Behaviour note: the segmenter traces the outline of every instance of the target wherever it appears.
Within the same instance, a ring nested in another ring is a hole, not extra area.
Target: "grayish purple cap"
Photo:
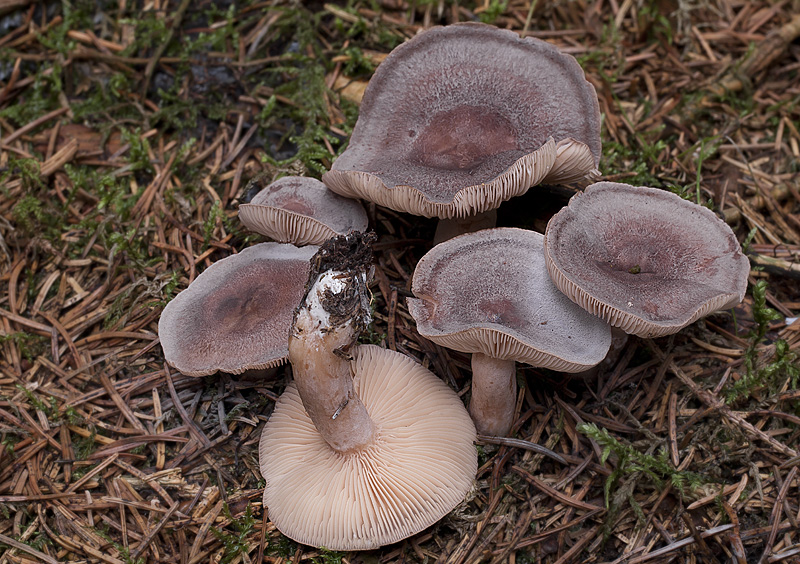
[[[334,163],[322,180],[334,191],[347,197],[362,198],[399,211],[439,218],[464,217],[499,207],[502,202],[541,182],[565,182],[595,174],[601,151],[599,106],[596,93],[575,59],[548,43],[532,38],[521,39],[516,33],[477,23],[463,23],[427,30],[395,49],[377,69],[363,97],[359,118],[346,151]]]
[[[614,326],[641,337],[657,337],[675,333],[699,318],[715,311],[732,307],[744,298],[750,266],[731,228],[710,210],[660,189],[609,182],[599,182],[572,197],[568,205],[549,221],[545,236],[545,250],[548,270],[556,286],[575,303]]]

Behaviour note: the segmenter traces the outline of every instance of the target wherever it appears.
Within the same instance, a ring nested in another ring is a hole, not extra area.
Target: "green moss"
[[[50,342],[48,338],[40,335],[36,335],[22,331],[19,331],[5,335],[0,335],[0,344],[10,342],[15,344],[22,358],[32,363],[36,357],[42,355],[47,351],[47,347]]]
[[[706,199],[704,201],[701,195],[702,168],[705,161],[715,156],[722,142],[722,137],[716,136],[701,139],[682,156],[688,156],[695,161],[696,178],[694,183],[680,187],[673,185],[668,186],[669,189],[684,199],[706,207],[713,208],[713,201]]]
[[[215,537],[223,543],[223,552],[220,560],[220,564],[228,564],[241,555],[247,553],[249,548],[249,543],[248,538],[255,530],[256,520],[252,512],[252,505],[248,504],[245,513],[241,516],[237,518],[233,517],[226,502],[223,506],[223,514],[231,521],[229,526],[234,531],[211,529]]]
[[[480,12],[478,17],[481,22],[489,24],[494,24],[499,17],[505,12],[508,6],[508,0],[503,1],[501,0],[490,0],[487,9]]]
[[[766,305],[767,282],[759,279],[751,288],[753,303],[752,311],[755,324],[748,334],[749,343],[744,355],[744,364],[745,372],[739,380],[729,385],[726,391],[726,400],[730,403],[749,397],[756,389],[766,388],[774,393],[788,377],[792,387],[796,388],[800,379],[800,366],[796,355],[785,340],[781,339],[774,342],[774,353],[768,362],[763,362],[759,355],[762,349],[760,348],[770,328],[770,323],[784,318],[780,313]]]
[[[277,540],[271,540],[267,549],[267,554],[289,560],[293,558],[297,551],[298,547],[297,543],[282,534],[277,537]]]
[[[587,424],[578,424],[577,430],[583,434],[593,439],[602,447],[601,464],[605,464],[610,455],[614,454],[616,458],[616,465],[613,471],[604,484],[606,507],[610,507],[612,493],[620,479],[635,473],[640,473],[650,481],[655,487],[660,488],[668,481],[681,496],[693,490],[704,484],[706,480],[699,474],[692,472],[676,470],[669,460],[667,451],[663,448],[659,450],[657,455],[643,453],[628,445],[623,444],[611,435],[606,429],[602,429],[593,423]]]
[[[49,63],[41,63],[31,74],[34,78],[33,84],[22,92],[16,99],[16,103],[0,110],[0,117],[8,120],[17,126],[20,127],[60,107],[58,96],[63,90],[63,85],[61,79],[62,70],[60,66]],[[50,73],[44,72],[51,69]]]
[[[203,247],[204,251],[208,246],[219,221],[228,231],[234,231],[236,227],[231,219],[225,213],[219,201],[215,201],[210,210],[207,218],[203,223],[203,230],[204,242]]]
[[[662,167],[658,155],[669,146],[667,140],[660,140],[650,143],[641,141],[638,148],[628,147],[614,141],[603,143],[603,158],[601,162],[601,168],[604,175],[625,175],[618,181],[630,184],[657,187],[662,187],[666,184],[654,173]]]
[[[90,426],[91,433],[88,437],[80,436],[75,437],[72,442],[75,455],[77,460],[87,460],[90,455],[97,449],[97,443],[94,441],[97,434],[95,426]],[[83,467],[81,470],[88,471],[88,467]]]
[[[154,169],[150,160],[150,149],[149,140],[142,138],[142,132],[140,128],[136,128],[132,130],[121,128],[121,136],[124,142],[130,146],[127,154],[129,163],[132,171],[141,171],[150,173],[154,173]]]
[[[126,46],[121,55],[128,57],[136,56],[160,45],[166,40],[169,34],[169,20],[164,17],[163,13],[155,10],[146,10],[141,12],[134,18],[124,18],[120,20],[120,24],[129,25],[134,27],[134,31],[132,34],[133,40]]]
[[[1,444],[7,456],[8,456],[12,459],[16,459],[15,447],[18,442],[20,442],[21,438],[14,434],[6,434],[7,430],[4,435],[0,441],[0,446]],[[0,504],[0,511],[2,509],[6,519],[8,518],[7,510],[4,504]]]
[[[315,564],[342,564],[344,555],[344,552],[332,551],[325,548],[322,548],[318,551],[320,552],[320,556],[313,558],[312,561]]]

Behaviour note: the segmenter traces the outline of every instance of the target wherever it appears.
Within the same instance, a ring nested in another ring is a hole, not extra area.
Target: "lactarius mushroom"
[[[594,174],[600,155],[600,115],[596,92],[575,60],[548,43],[482,24],[466,23],[426,30],[394,50],[377,69],[366,90],[348,148],[322,178],[332,190],[347,197],[362,198],[393,209],[427,217],[460,218],[498,208],[503,201],[523,193],[543,180],[559,182]]]
[[[237,374],[249,369],[268,368],[282,364],[288,357],[288,342],[293,312],[304,291],[304,284],[310,270],[309,261],[318,248],[313,246],[298,248],[292,245],[275,243],[261,243],[218,261],[206,269],[183,291],[167,304],[159,320],[159,337],[167,362],[185,375],[202,376],[219,371]]]
[[[420,260],[413,275],[412,290],[416,298],[408,298],[408,306],[421,335],[445,347],[472,354],[472,395],[469,410],[480,434],[506,436],[512,424],[516,395],[515,361],[566,372],[578,372],[600,363],[609,349],[611,338],[609,325],[570,302],[553,284],[544,265],[543,236],[539,233],[513,228],[496,228],[459,236],[436,246]]]
[[[326,243],[314,260],[307,294],[297,311],[288,348],[295,380],[282,395],[264,429],[260,445],[260,467],[266,481],[264,500],[270,518],[282,533],[298,542],[338,550],[369,549],[395,542],[428,527],[460,503],[471,486],[477,467],[474,426],[456,394],[425,368],[404,355],[369,345],[353,346],[362,327],[369,322],[369,306],[365,291],[371,257],[355,234]]]
[[[731,229],[709,209],[687,201],[672,193],[649,187],[639,187],[609,182],[600,182],[575,195],[567,206],[550,220],[545,234],[545,250],[548,270],[556,286],[573,301],[588,311],[630,334],[646,337],[657,337],[674,333],[703,316],[715,311],[729,308],[742,301],[746,291],[749,263]]]
[[[263,188],[249,203],[240,205],[239,216],[242,222],[251,230],[281,242],[294,244],[299,246],[309,244],[318,245],[336,235],[346,234],[352,231],[365,231],[368,223],[366,212],[359,201],[343,197],[332,192],[319,180],[307,177],[289,176],[280,179]]]

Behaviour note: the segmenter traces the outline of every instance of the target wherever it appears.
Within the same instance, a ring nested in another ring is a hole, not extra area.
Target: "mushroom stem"
[[[517,391],[516,380],[516,365],[514,360],[500,360],[481,353],[473,353],[471,362],[473,374],[472,383],[472,390],[469,410],[479,434],[485,435],[506,436],[510,431],[513,421],[515,409]]]
[[[331,320],[332,316],[322,304],[326,299],[341,297],[348,293],[350,283],[354,282],[346,273],[330,271],[320,276],[309,291],[305,301],[297,311],[292,332],[289,339],[289,358],[293,368],[294,378],[306,411],[323,438],[336,451],[346,453],[357,451],[373,443],[376,429],[364,405],[354,390],[348,350],[355,342],[360,332],[351,317],[335,325]]]
[[[354,390],[349,351],[363,329],[370,321],[367,278],[371,263],[370,236],[352,234],[333,238],[325,243],[312,260],[312,270],[305,297],[296,312],[289,338],[289,356],[299,394],[306,411],[322,437],[336,451],[342,453],[356,452],[372,444],[375,440],[376,428],[363,403]]]
[[[497,209],[493,209],[465,217],[461,217],[445,219],[440,219],[437,225],[433,243],[435,245],[460,235],[495,227],[497,220]]]

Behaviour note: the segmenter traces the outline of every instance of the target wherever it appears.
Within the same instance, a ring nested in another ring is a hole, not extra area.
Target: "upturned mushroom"
[[[277,529],[298,542],[338,550],[371,549],[403,539],[433,524],[460,502],[470,488],[477,468],[474,427],[458,396],[425,368],[406,356],[374,346],[354,346],[358,335],[370,318],[366,285],[372,257],[355,234],[328,241],[315,257],[305,298],[296,313],[288,349],[295,379],[281,397],[263,432],[260,445],[260,467],[265,480],[264,503]]]
[[[185,375],[202,376],[219,371],[238,374],[250,369],[270,368],[281,364],[288,359],[288,343],[293,311],[303,294],[310,267],[309,260],[318,249],[314,246],[299,248],[288,244],[262,243],[220,260],[210,266],[166,306],[161,315],[158,329],[159,337],[167,362]]]
[[[366,212],[359,201],[340,196],[331,191],[320,181],[310,177],[288,176],[280,179],[266,186],[257,193],[249,203],[239,205],[239,218],[249,229],[283,243],[290,243],[300,246],[309,244],[318,245],[336,235],[342,235],[354,231],[365,231],[368,224]],[[253,181],[257,186],[261,179],[257,178]]]
[[[586,310],[628,333],[644,337],[657,337],[675,333],[704,315],[742,302],[747,286],[749,263],[730,227],[710,210],[660,189],[608,182],[600,182],[575,195],[567,206],[549,221],[545,236],[545,252],[547,268],[554,283],[567,297]]]
[[[362,99],[360,114],[348,147],[322,179],[334,191],[350,198],[362,198],[396,210],[428,217],[461,218],[497,208],[505,200],[521,194],[542,181],[563,182],[595,174],[600,154],[600,115],[596,92],[575,60],[548,43],[482,24],[462,23],[425,31],[395,49],[376,70]]]
[[[416,321],[418,332],[423,336],[445,347],[472,354],[472,391],[469,409],[479,434],[505,436],[512,426],[516,396],[516,362],[567,372],[580,372],[603,360],[611,342],[610,328],[605,322],[588,314],[567,299],[553,284],[544,265],[543,236],[539,233],[513,228],[495,228],[459,236],[436,246],[419,261],[412,279],[412,291],[417,298],[408,298],[409,311]]]

